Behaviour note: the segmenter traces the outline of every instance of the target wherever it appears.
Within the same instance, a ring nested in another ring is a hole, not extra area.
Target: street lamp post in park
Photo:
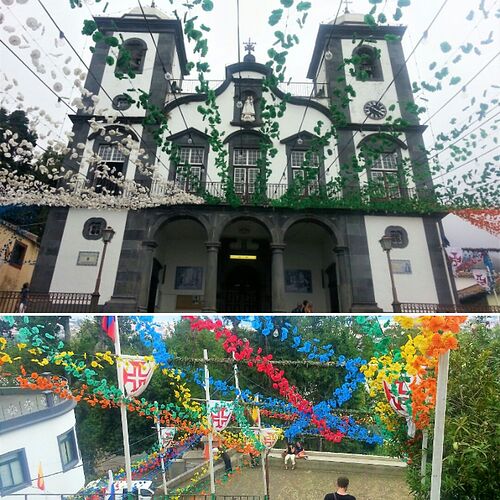
[[[100,287],[103,268],[104,263],[106,254],[107,246],[112,240],[115,233],[112,227],[108,226],[102,232],[102,239],[104,244],[103,249],[102,256],[97,277],[94,291],[91,298],[91,308],[92,312],[97,312],[98,305],[100,296]]]
[[[379,241],[384,252],[386,252],[391,282],[393,300],[392,304],[393,308],[393,312],[397,313],[401,313],[401,304],[398,298],[394,278],[393,270],[390,255],[392,248],[392,240],[391,236],[384,235]]]

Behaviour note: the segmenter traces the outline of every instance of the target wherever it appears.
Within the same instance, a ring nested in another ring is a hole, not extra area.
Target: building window
[[[317,192],[319,188],[319,175],[320,159],[318,154],[314,153],[309,153],[304,150],[292,150],[290,158],[292,177],[292,181],[300,179],[306,184],[305,188],[306,194],[313,192]],[[304,179],[305,173],[307,176],[307,184]]]
[[[409,240],[407,231],[403,227],[397,226],[390,226],[385,229],[385,235],[391,237],[392,245],[393,248],[405,248],[408,246]]]
[[[364,81],[368,81],[372,80],[379,81],[383,79],[380,57],[380,51],[371,47],[363,45],[355,50],[353,54],[353,60],[355,68],[354,72],[357,80]]]
[[[123,74],[142,74],[144,68],[144,64],[147,51],[147,45],[143,40],[137,39],[132,39],[125,41],[119,55],[116,67],[116,74],[119,76]]]
[[[22,268],[27,250],[27,245],[24,244],[18,241],[15,241],[9,257],[9,264],[20,269]]]
[[[82,233],[83,237],[88,240],[97,240],[101,238],[103,229],[107,228],[107,223],[105,219],[101,218],[90,218],[85,222]]]
[[[117,110],[123,111],[129,109],[131,106],[131,99],[127,96],[123,94],[121,94],[114,97],[112,103],[112,107]]]
[[[78,453],[74,429],[72,429],[58,437],[59,450],[61,459],[62,467],[64,471],[74,467],[79,461]]]
[[[95,192],[98,193],[117,195],[121,194],[123,190],[118,184],[118,180],[123,178],[126,157],[119,149],[117,145],[100,145],[98,151],[98,155],[100,158],[100,163],[94,168],[91,181]]]
[[[258,163],[261,156],[260,150],[247,148],[235,148],[233,151],[233,176],[235,191],[238,194],[251,194],[255,193],[255,187],[259,170]]]
[[[179,162],[176,167],[175,184],[180,188],[186,191],[191,192],[196,192],[201,184],[203,167],[205,152],[205,148],[201,147],[181,147],[179,153]]]
[[[13,493],[31,484],[29,471],[25,453],[25,449],[20,449],[0,456],[0,493],[3,495],[9,493]]]

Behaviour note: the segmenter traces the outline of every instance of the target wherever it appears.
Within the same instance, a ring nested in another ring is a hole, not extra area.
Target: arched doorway
[[[258,221],[247,219],[239,219],[229,224],[223,231],[220,239],[221,245],[219,253],[218,274],[217,311],[222,312],[269,312],[271,308],[271,262],[270,235],[267,229]]]
[[[329,312],[341,312],[338,281],[339,270],[334,250],[336,243],[335,239],[329,230],[317,221],[297,221],[286,230],[285,237],[284,266],[285,270],[285,306],[289,312],[298,304],[306,300],[312,303],[314,312],[322,313]]]
[[[205,291],[205,282],[207,271],[207,252],[206,247],[207,233],[204,227],[199,221],[189,218],[168,220],[156,233],[155,240],[158,246],[155,250],[149,293],[148,312],[175,311],[182,311],[201,312],[203,305],[203,298]]]

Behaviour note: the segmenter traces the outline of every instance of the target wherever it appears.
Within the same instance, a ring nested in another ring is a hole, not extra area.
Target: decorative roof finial
[[[351,3],[352,5],[352,0],[344,0],[345,6],[344,14],[345,12],[345,14],[349,14],[350,13],[349,6]]]
[[[155,0],[152,0],[151,4],[151,8],[156,8],[156,5]]]
[[[251,53],[255,51],[255,47],[256,43],[251,41],[250,37],[248,41],[249,42],[244,42],[244,47],[247,52],[247,53],[244,58],[244,62],[255,62],[255,56]]]

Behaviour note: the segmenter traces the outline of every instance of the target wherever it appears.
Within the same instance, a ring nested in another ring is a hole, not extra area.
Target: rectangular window
[[[16,241],[10,253],[9,260],[9,264],[20,269],[23,265],[24,261],[27,250],[27,245],[24,244],[18,241]]]
[[[99,157],[106,163],[112,162],[113,163],[124,163],[125,159],[125,155],[120,151],[116,145],[100,145],[98,152]]]
[[[58,437],[59,449],[61,459],[62,467],[64,471],[69,469],[78,463],[79,459],[78,454],[74,429],[73,428]]]
[[[303,166],[307,162],[306,155],[306,151],[300,150],[293,150],[291,153],[291,164],[292,168],[299,168]],[[309,162],[307,166],[314,167],[318,167],[320,163],[319,160],[319,156],[315,153],[310,153],[309,158]]]
[[[2,495],[15,492],[31,484],[26,457],[25,450],[21,449],[0,456],[0,492]]]
[[[260,157],[260,151],[257,149],[247,149],[235,148],[233,154],[233,166],[257,166],[257,162]]]
[[[392,153],[383,153],[375,160],[373,164],[372,169],[377,170],[398,170],[398,164],[399,159],[397,151]]]
[[[204,148],[200,147],[181,147],[179,153],[180,159],[179,164],[184,165],[203,165],[204,153]]]
[[[93,171],[92,184],[96,193],[102,193],[114,195],[120,195],[124,189],[116,183],[118,178],[123,178],[123,174],[126,156],[119,150],[118,145],[100,145],[98,151],[98,155],[109,170],[105,173],[102,164],[95,167]]]

